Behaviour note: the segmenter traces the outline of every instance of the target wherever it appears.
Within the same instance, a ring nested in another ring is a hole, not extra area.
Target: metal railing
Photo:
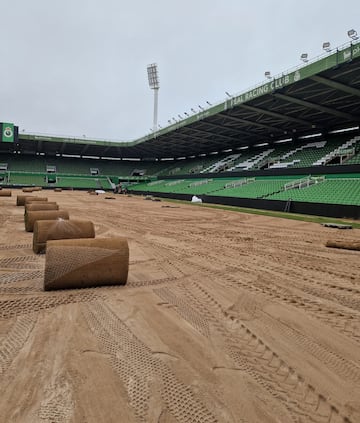
[[[189,187],[194,187],[204,185],[208,183],[213,181],[213,179],[205,179],[207,180],[203,180],[196,182],[190,184]]]
[[[254,182],[255,182],[255,178],[247,178],[235,182],[229,183],[228,182],[225,186],[225,189],[231,188],[235,188],[244,185]]]
[[[180,179],[182,180],[178,180],[170,182],[164,185],[169,186],[173,186],[181,183],[185,181],[184,179]]]

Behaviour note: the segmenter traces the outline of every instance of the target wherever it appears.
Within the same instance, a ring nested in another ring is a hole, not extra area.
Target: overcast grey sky
[[[160,76],[159,109],[159,123],[165,127],[168,119],[210,102],[215,103],[225,98],[224,92],[236,93],[262,81],[266,70],[276,74],[300,63],[300,53],[308,52],[310,58],[322,53],[322,43],[329,40],[333,48],[348,41],[347,30],[354,28],[360,33],[360,1],[290,0],[152,0],[0,0],[1,10],[0,36],[2,52],[0,62],[0,121],[18,124],[20,131],[126,140],[135,139],[150,132],[152,125],[153,93],[148,86],[146,68],[149,63],[157,62]]]

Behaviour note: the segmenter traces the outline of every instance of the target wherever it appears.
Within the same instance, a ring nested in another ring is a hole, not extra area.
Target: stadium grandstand
[[[360,218],[360,42],[352,42],[230,98],[146,136],[130,142],[112,142],[105,140],[52,136],[24,133],[15,124],[1,123],[0,162],[0,185],[6,187],[40,186],[44,188],[96,189],[111,190],[121,181],[135,194],[152,194],[162,197],[190,200],[193,195],[200,196],[206,202],[337,217]]]

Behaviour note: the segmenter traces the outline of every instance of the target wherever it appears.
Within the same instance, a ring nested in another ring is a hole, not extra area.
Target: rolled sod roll
[[[33,251],[38,254],[38,253],[45,252],[46,248],[46,242],[49,240],[74,239],[87,238],[95,238],[95,232],[94,225],[91,221],[69,220],[39,220],[34,223],[33,240]]]
[[[27,197],[29,198],[25,198],[25,202],[24,205],[28,205],[26,204],[37,201],[43,202],[47,202],[48,201],[47,197],[43,197],[31,196]]]
[[[81,288],[108,285],[124,285],[127,281],[129,262],[129,251],[127,239],[122,237],[111,238],[56,240],[47,241],[47,247],[45,265],[44,290],[50,290],[72,288]]]
[[[17,201],[16,205],[19,206],[24,206],[25,204],[26,197],[27,198],[36,198],[28,195],[18,195],[17,197]]]
[[[34,191],[35,190],[31,187],[32,188],[29,187],[27,188],[23,188],[22,191],[25,192],[30,193]]]
[[[39,211],[30,211],[24,215],[25,225],[25,230],[28,232],[33,232],[35,222],[38,220],[49,220],[64,219],[68,220],[69,219],[69,215],[68,211],[58,210],[43,210]]]
[[[59,207],[57,203],[55,202],[31,202],[33,203],[28,203],[25,207],[25,214],[30,211],[50,210],[59,210]]]
[[[55,187],[54,192],[61,192],[62,190],[62,188],[56,188]]]
[[[326,247],[337,248],[343,249],[354,250],[360,251],[360,241],[342,241],[330,240],[326,242]]]
[[[10,197],[12,195],[12,191],[9,189],[1,189],[0,192],[0,196],[5,196]]]

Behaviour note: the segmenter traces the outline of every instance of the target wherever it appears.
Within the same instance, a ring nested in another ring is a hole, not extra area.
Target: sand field
[[[21,190],[12,190],[12,197],[0,197],[0,423],[138,423],[286,423],[291,422],[360,423],[360,252],[325,247],[326,240],[333,239],[353,241],[360,239],[360,229],[342,230],[323,227],[317,224],[160,201],[146,201],[142,197],[111,195],[114,199],[73,191],[41,191],[51,201],[57,201],[61,210],[68,210],[72,219],[89,219],[94,222],[96,237],[126,236],[130,250],[129,279],[125,286],[43,292],[45,256],[32,253],[32,234],[24,231],[23,207],[16,207],[16,196]]]

